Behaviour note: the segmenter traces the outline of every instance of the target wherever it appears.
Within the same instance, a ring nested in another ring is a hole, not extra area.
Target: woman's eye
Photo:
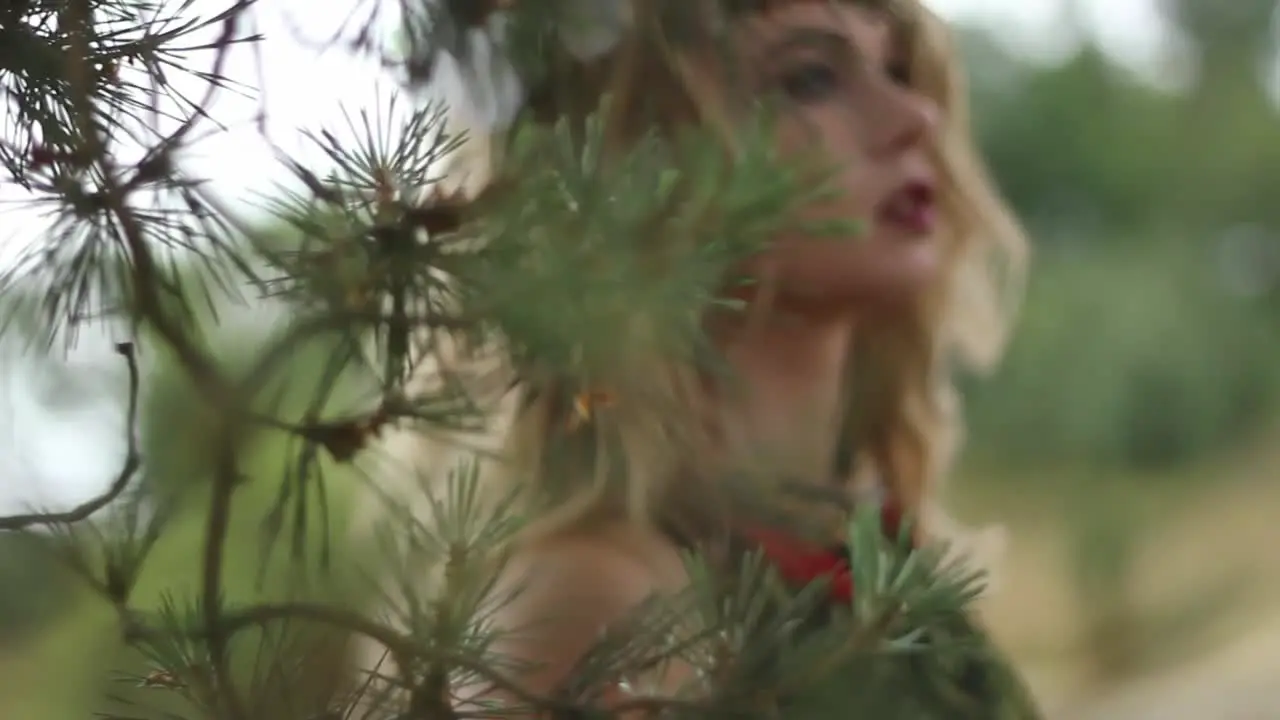
[[[800,66],[782,76],[780,84],[782,89],[791,100],[803,103],[819,102],[828,99],[838,89],[840,80],[838,72],[829,65],[814,62]]]

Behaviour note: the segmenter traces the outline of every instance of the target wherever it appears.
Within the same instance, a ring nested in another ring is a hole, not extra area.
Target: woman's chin
[[[923,296],[935,285],[938,275],[937,268],[933,266],[908,266],[888,271],[881,277],[869,283],[864,292],[860,294],[866,303],[879,306],[896,307],[913,304]]]
[[[927,239],[897,240],[892,242],[876,241],[853,248],[842,257],[830,256],[823,262],[805,263],[807,272],[798,272],[780,284],[787,286],[798,296],[807,296],[811,303],[846,306],[853,310],[879,308],[888,309],[911,305],[935,285],[941,273],[942,260],[936,244]]]
[[[863,248],[858,271],[851,274],[851,282],[856,281],[863,285],[863,295],[868,302],[896,305],[915,301],[936,284],[942,271],[942,259],[939,244],[932,237],[901,237],[890,235],[875,239]]]

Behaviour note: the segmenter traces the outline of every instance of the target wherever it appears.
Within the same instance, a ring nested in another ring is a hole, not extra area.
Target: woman
[[[561,496],[515,544],[503,580],[524,584],[493,620],[502,626],[527,629],[502,641],[496,651],[530,663],[517,682],[531,692],[552,692],[601,635],[653,594],[676,593],[689,582],[679,551],[725,538],[754,538],[743,530],[759,520],[724,484],[744,468],[807,483],[812,494],[836,496],[836,509],[872,495],[914,517],[917,542],[944,533],[936,503],[938,479],[947,468],[958,422],[950,373],[955,362],[982,369],[999,355],[1026,243],[983,171],[972,144],[955,59],[939,21],[914,2],[754,2],[721,13],[692,0],[707,21],[672,53],[662,51],[629,12],[595,19],[597,34],[578,44],[590,56],[574,87],[584,91],[544,112],[571,117],[594,108],[605,91],[611,95],[606,126],[615,149],[647,130],[671,131],[692,123],[715,124],[732,137],[736,113],[757,98],[777,103],[777,141],[784,153],[820,152],[837,163],[836,196],[804,210],[805,218],[865,220],[862,236],[844,242],[785,235],[746,268],[757,279],[742,314],[708,317],[707,329],[733,370],[735,382],[713,381],[686,368],[654,368],[669,399],[685,406],[662,428],[617,420],[631,432],[628,486],[618,491],[539,461],[584,409],[545,397],[518,399],[502,461],[486,472],[488,484],[516,477],[529,486],[559,487]],[[844,523],[841,511],[778,512],[807,531],[828,536]],[[440,463],[440,448],[402,435],[393,454]],[[714,31],[724,30],[741,73],[730,72],[723,57],[705,50]],[[678,668],[657,684],[680,682]],[[625,398],[609,411],[626,414]]]

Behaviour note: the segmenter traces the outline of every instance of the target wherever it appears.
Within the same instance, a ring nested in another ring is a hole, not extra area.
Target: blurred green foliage
[[[1181,253],[1129,248],[1101,250],[1042,263],[1029,291],[1022,323],[999,375],[971,388],[969,410],[976,452],[997,462],[1030,467],[1047,462],[1135,470],[1169,470],[1231,446],[1273,416],[1280,369],[1274,361],[1280,348],[1276,316],[1262,306],[1230,297],[1216,287],[1203,259]]]
[[[23,535],[0,535],[0,578],[4,578],[0,590],[0,647],[16,646],[32,639],[35,632],[68,608],[72,579],[65,574],[49,571],[47,549],[40,538]]]
[[[1000,372],[968,387],[972,446],[977,455],[996,464],[1066,463],[1086,468],[1165,470],[1231,447],[1274,415],[1280,369],[1273,359],[1280,348],[1280,221],[1280,113],[1268,97],[1258,58],[1278,52],[1270,28],[1277,6],[1273,0],[1251,0],[1208,6],[1195,0],[1168,0],[1163,6],[1190,42],[1194,79],[1184,92],[1173,92],[1144,81],[1090,45],[1060,66],[1034,67],[1004,52],[991,35],[970,32],[965,38],[973,66],[975,115],[983,148],[1004,191],[1028,226],[1036,246],[1033,274],[1014,343]]]

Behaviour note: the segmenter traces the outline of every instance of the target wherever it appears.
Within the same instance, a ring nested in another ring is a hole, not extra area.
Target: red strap
[[[744,533],[774,565],[783,579],[790,583],[803,586],[823,577],[829,578],[831,583],[830,592],[832,600],[842,602],[852,601],[853,591],[852,577],[847,561],[841,554],[777,531],[765,528],[753,528]]]
[[[852,600],[854,588],[850,568],[845,554],[770,528],[754,527],[746,530],[743,535],[754,543],[774,565],[784,580],[797,585],[807,585],[822,577],[830,580],[830,597],[834,602],[847,603]],[[901,527],[903,513],[896,504],[886,504],[881,511],[881,522],[885,535],[896,540]]]

